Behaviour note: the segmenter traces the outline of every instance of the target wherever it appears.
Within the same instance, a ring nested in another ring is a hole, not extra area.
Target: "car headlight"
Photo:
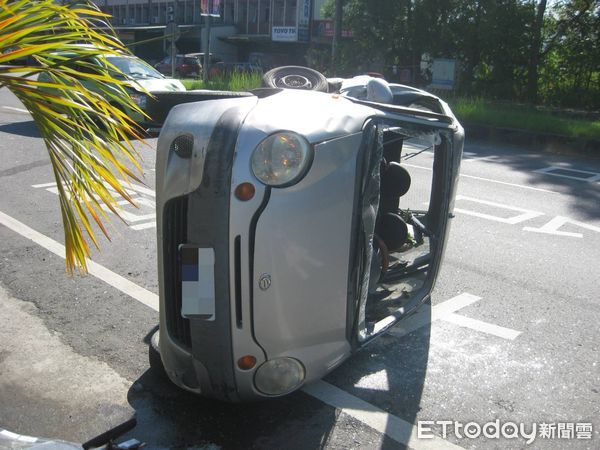
[[[304,380],[305,376],[305,370],[302,364],[298,360],[287,357],[283,357],[265,361],[257,370],[255,374],[255,386],[261,392],[267,395],[282,395],[290,392],[299,387]]]
[[[145,109],[146,107],[147,101],[147,97],[145,94],[137,93],[131,93],[130,96],[135,104],[141,109]]]
[[[310,144],[301,136],[292,132],[285,131],[273,134],[264,139],[254,150],[251,159],[251,168],[257,179],[266,185],[276,187],[285,187],[298,182],[306,173],[313,159],[313,150]]]

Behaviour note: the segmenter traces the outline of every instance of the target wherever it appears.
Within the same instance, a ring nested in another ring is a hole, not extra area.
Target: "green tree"
[[[592,108],[600,108],[600,36],[600,6],[597,0],[560,0],[553,2],[541,0],[336,0],[335,4],[343,4],[343,27],[352,30],[354,39],[341,39],[335,73],[339,75],[349,75],[368,70],[384,71],[393,64],[418,68],[423,53],[435,58],[455,58],[458,63],[458,89],[460,93],[509,100],[527,100],[536,104],[540,91],[543,102]],[[325,4],[325,15],[334,16],[334,0]]]
[[[131,139],[140,136],[137,127],[121,110],[139,110],[125,90],[124,75],[115,67],[107,64],[81,74],[77,69],[88,59],[101,54],[127,52],[108,24],[107,17],[88,1],[63,5],[51,0],[0,0],[0,87],[6,87],[15,94],[31,114],[46,145],[59,193],[59,199],[65,236],[66,266],[69,273],[76,267],[86,272],[86,258],[90,253],[88,239],[97,247],[98,243],[94,230],[94,223],[108,237],[104,224],[108,218],[103,206],[118,214],[117,200],[111,193],[111,187],[122,197],[132,202],[120,180],[137,180],[141,170]],[[86,90],[83,86],[85,80],[97,83],[98,93]],[[37,75],[43,72],[48,73],[50,82],[37,82]],[[8,65],[24,59],[34,63]]]
[[[326,16],[334,18],[335,14],[335,4],[343,4],[342,28],[353,30],[353,39],[341,39],[336,49],[337,75],[353,75],[359,72],[370,70],[382,71],[401,60],[406,61],[411,57],[410,48],[407,42],[411,4],[411,0],[401,0],[397,1],[383,0],[372,1],[358,0],[335,1],[329,0],[324,7]]]
[[[526,72],[527,59],[528,24],[532,8],[521,0],[380,0],[376,1],[356,0],[346,0],[344,8],[344,27],[352,30],[355,39],[345,41],[345,51],[340,65],[345,69],[365,70],[375,62],[382,69],[388,68],[393,64],[418,68],[422,54],[426,53],[434,57],[456,58],[460,64],[460,86],[463,91],[472,92],[486,88],[494,95],[514,97],[521,89],[521,80]],[[326,13],[333,14],[333,1],[326,4]]]
[[[558,4],[553,13],[545,22],[540,55],[539,75],[538,79],[540,99],[544,102],[573,107],[596,109],[600,108],[600,5],[586,0],[575,0]]]

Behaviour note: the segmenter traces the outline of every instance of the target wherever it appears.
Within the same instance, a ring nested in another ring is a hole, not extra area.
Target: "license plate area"
[[[182,299],[181,316],[185,318],[196,318],[211,321],[215,321],[215,293],[214,272],[215,256],[213,248],[201,248],[187,244],[182,244],[178,247],[181,270],[181,291]]]

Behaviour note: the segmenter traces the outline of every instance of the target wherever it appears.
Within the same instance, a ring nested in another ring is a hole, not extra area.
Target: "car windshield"
[[[107,58],[108,61],[119,69],[125,74],[134,78],[163,78],[165,77],[152,67],[141,60],[137,58],[131,57],[112,56]]]

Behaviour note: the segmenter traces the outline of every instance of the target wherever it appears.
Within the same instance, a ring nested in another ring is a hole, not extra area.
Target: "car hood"
[[[142,79],[137,79],[131,83],[132,88],[140,87],[149,92],[164,91],[184,91],[186,90],[182,83],[178,80],[165,78],[161,79],[151,78],[146,78]]]

